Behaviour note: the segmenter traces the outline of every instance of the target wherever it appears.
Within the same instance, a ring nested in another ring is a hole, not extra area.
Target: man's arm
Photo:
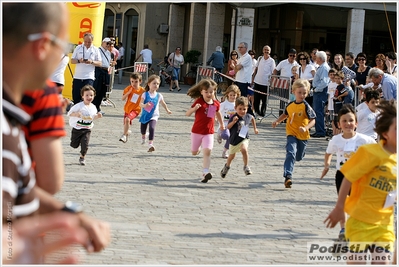
[[[61,188],[64,181],[64,163],[62,146],[62,142],[60,137],[55,136],[43,137],[45,138],[34,139],[30,142],[32,158],[36,163],[35,170],[37,185],[45,190],[51,194],[57,193]]]

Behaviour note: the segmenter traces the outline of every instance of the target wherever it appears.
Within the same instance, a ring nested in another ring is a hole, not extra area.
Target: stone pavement
[[[284,124],[274,129],[270,125],[274,118],[270,116],[258,124],[259,134],[255,135],[251,127],[249,150],[252,175],[244,176],[241,153],[237,155],[226,178],[222,179],[219,174],[225,162],[221,157],[222,145],[215,142],[212,154],[211,172],[216,176],[206,184],[200,183],[202,155],[192,156],[190,152],[190,132],[195,116],[185,117],[185,111],[191,106],[191,100],[186,94],[189,87],[182,84],[182,92],[169,92],[167,86],[159,89],[173,114],[169,115],[160,107],[161,115],[156,128],[155,143],[156,151],[149,153],[147,144],[142,146],[138,118],[132,123],[132,134],[126,144],[118,141],[123,129],[123,103],[121,97],[123,88],[128,85],[128,77],[123,77],[122,84],[116,84],[111,96],[117,107],[103,107],[105,117],[95,121],[85,166],[78,164],[79,150],[69,147],[70,127],[66,122],[67,136],[63,139],[66,170],[65,181],[62,191],[56,196],[63,201],[70,200],[82,203],[86,213],[110,223],[112,228],[112,242],[103,252],[87,255],[82,249],[76,249],[82,256],[81,264],[118,265],[124,264],[133,265],[252,265],[313,264],[307,261],[307,242],[332,242],[338,236],[339,228],[326,229],[323,221],[334,206],[337,197],[334,182],[334,168],[320,182],[319,177],[323,168],[324,153],[327,145],[326,139],[310,139],[304,160],[296,164],[293,177],[293,188],[285,189],[283,184],[282,169],[285,153],[285,129]]]

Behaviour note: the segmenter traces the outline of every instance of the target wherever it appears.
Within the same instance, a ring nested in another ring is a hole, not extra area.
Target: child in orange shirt
[[[133,119],[134,119],[140,114],[141,110],[140,104],[142,95],[145,91],[145,89],[139,85],[142,81],[142,75],[134,71],[130,76],[130,85],[125,88],[122,96],[122,100],[126,102],[124,106],[124,132],[119,141],[126,143],[128,138],[129,132],[129,128],[132,123]]]

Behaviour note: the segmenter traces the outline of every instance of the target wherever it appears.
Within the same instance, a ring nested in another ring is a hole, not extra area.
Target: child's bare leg
[[[243,158],[244,166],[247,166],[248,164],[249,157],[248,152],[247,146],[243,145],[241,147],[241,151]]]
[[[203,148],[203,169],[208,169],[209,171],[211,158],[210,155],[211,157],[211,152],[212,150],[208,148]]]
[[[125,119],[124,128],[124,135],[128,135],[128,132],[130,124],[130,120],[127,116]]]
[[[229,167],[230,167],[231,163],[235,157],[235,154],[229,154],[229,155],[226,162],[226,166]]]

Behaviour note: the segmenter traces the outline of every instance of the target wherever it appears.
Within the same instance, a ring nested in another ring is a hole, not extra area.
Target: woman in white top
[[[181,89],[179,85],[179,76],[181,65],[185,64],[184,63],[184,58],[182,54],[181,53],[181,48],[179,47],[177,47],[174,52],[170,54],[168,59],[169,65],[173,66],[174,68],[172,74],[172,81],[169,85],[169,91],[173,91],[172,86],[174,84],[175,84],[179,92]]]
[[[299,52],[297,55],[297,63],[298,61],[300,66],[299,69],[299,78],[301,79],[305,79],[307,80],[312,84],[313,79],[316,72],[316,70],[313,64],[310,64],[310,57],[308,53],[306,52]],[[312,106],[313,100],[313,96],[309,95],[304,99],[310,104],[308,105]]]

